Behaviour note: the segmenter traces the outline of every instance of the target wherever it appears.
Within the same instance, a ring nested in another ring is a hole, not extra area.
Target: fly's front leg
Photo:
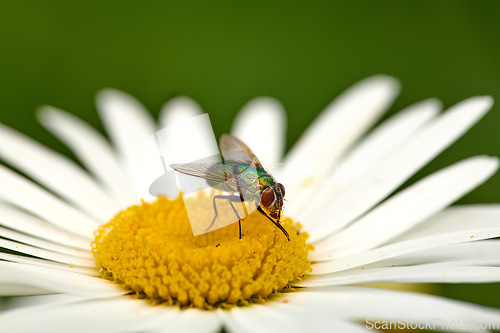
[[[261,205],[257,205],[257,210],[263,215],[277,227],[279,228],[286,237],[289,242],[290,240],[290,238],[288,233],[284,227],[279,223],[279,219],[278,221],[274,221],[271,217],[270,218],[267,214],[260,206]]]

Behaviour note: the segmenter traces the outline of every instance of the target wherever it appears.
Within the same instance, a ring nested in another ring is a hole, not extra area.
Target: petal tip
[[[488,95],[483,95],[485,96],[478,96],[485,105],[485,108],[489,109],[493,106],[494,102],[494,98],[492,96]]]
[[[56,114],[61,112],[62,111],[57,108],[49,105],[40,105],[35,111],[35,113],[36,117],[41,124],[44,124]]]
[[[463,101],[463,102],[468,104],[469,107],[486,112],[486,111],[490,110],[493,105],[493,101],[494,103],[493,97],[489,96],[490,95],[487,95],[483,96],[477,96],[471,97]]]
[[[396,78],[386,74],[379,74],[368,77],[361,81],[362,83],[371,84],[382,86],[394,92],[394,93],[398,93],[401,89],[401,84],[400,80]]]
[[[97,98],[107,97],[115,95],[121,95],[125,93],[115,88],[113,88],[107,87],[100,90],[96,93]]]
[[[166,102],[162,108],[163,110],[172,112],[171,110],[177,111],[178,110],[188,110],[192,112],[203,113],[203,112],[199,104],[193,99],[187,96],[183,95],[180,95],[173,98]]]
[[[283,116],[285,115],[285,110],[283,104],[277,99],[272,97],[266,96],[259,96],[252,99],[245,104],[240,111],[240,113],[255,113],[256,111],[268,114]]]
[[[243,138],[247,136],[249,127],[251,127],[250,123],[255,125],[257,121],[263,122],[276,131],[276,133],[283,133],[287,125],[287,118],[284,106],[280,101],[274,98],[265,96],[258,96],[248,101],[240,110],[236,115],[231,128],[231,133],[238,137]]]
[[[107,107],[111,107],[117,105],[125,103],[126,104],[133,104],[137,103],[133,97],[127,93],[117,89],[111,88],[104,88],[97,93],[95,98],[97,107],[98,105],[98,110],[101,110]]]
[[[488,175],[493,175],[498,169],[500,165],[500,161],[498,157],[494,156],[484,155],[479,155],[466,159],[474,163],[481,164],[488,170]]]
[[[179,95],[171,99],[164,104],[161,110],[160,115],[160,122],[164,127],[188,117],[193,117],[204,113],[204,112],[200,105],[193,99],[187,96],[183,95]]]
[[[490,161],[495,167],[495,169],[499,169],[498,168],[500,164],[500,159],[496,156],[488,156]]]
[[[96,104],[98,112],[103,119],[121,117],[125,115],[134,115],[133,117],[137,118],[149,113],[142,103],[140,102],[133,96],[128,93],[112,88],[105,88],[97,93],[96,98]],[[152,119],[147,119],[148,125],[149,127],[151,125]]]
[[[443,108],[443,104],[441,100],[437,98],[432,97],[422,101],[421,103],[433,108],[437,109],[441,109]]]

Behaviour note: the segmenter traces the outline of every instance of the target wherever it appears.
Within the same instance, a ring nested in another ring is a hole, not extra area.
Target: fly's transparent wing
[[[196,163],[176,164],[172,164],[171,167],[175,170],[181,173],[205,179],[209,185],[217,189],[229,192],[238,192],[238,178],[234,173],[234,168],[230,165],[218,162],[220,163]]]
[[[225,161],[229,161],[251,165],[261,169],[263,168],[260,162],[247,145],[240,140],[228,134],[221,135],[220,144],[220,149],[223,157]]]

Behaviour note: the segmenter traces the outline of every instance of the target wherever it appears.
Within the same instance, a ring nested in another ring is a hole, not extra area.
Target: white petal
[[[483,240],[479,241],[455,244],[414,252],[380,261],[364,266],[366,268],[401,266],[423,264],[438,263],[442,265],[467,266],[471,265],[490,266],[500,266],[500,241],[496,240]]]
[[[8,239],[22,243],[53,252],[61,253],[70,256],[78,257],[83,258],[91,258],[91,251],[83,251],[69,247],[56,244],[20,233],[12,230],[0,227],[0,237]]]
[[[134,202],[136,195],[133,186],[130,185],[108,141],[96,130],[86,123],[71,114],[55,108],[46,106],[40,109],[38,114],[39,120],[44,126],[68,146],[86,167],[108,188],[115,201],[122,206],[127,206]]]
[[[48,290],[40,287],[32,286],[24,284],[17,283],[14,281],[10,282],[0,282],[0,296],[14,296],[37,295],[44,295],[50,293]],[[0,279],[1,281],[1,276]]]
[[[367,330],[364,326],[337,316],[324,316],[307,307],[302,306],[293,302],[294,298],[288,298],[286,293],[285,296],[277,299],[273,302],[266,304],[266,306],[271,307],[288,316],[302,323],[307,327],[304,331],[311,332],[367,332]]]
[[[473,235],[474,230],[480,230],[490,228],[496,228],[500,226],[500,204],[476,204],[472,205],[468,205],[452,206],[421,223],[416,223],[416,227],[390,242],[393,243],[441,234],[459,231],[467,231]],[[472,236],[470,240],[476,240]]]
[[[91,257],[89,253],[87,258],[81,258],[69,255],[49,251],[28,245],[23,244],[16,242],[10,241],[6,239],[0,239],[0,248],[3,248],[34,256],[41,258],[47,259],[71,265],[76,265],[88,267],[93,267],[95,261]]]
[[[160,321],[166,326],[180,312],[177,308],[153,307],[144,301],[121,297],[111,299],[82,301],[45,307],[24,308],[17,310],[10,311],[0,316],[0,326],[8,328],[8,332],[64,332],[69,330],[73,332],[105,332],[140,332],[149,331],[152,326]]]
[[[51,242],[87,251],[90,251],[90,238],[84,238],[55,227],[52,225],[42,220],[15,207],[0,203],[0,225],[7,227],[38,238],[47,240]]]
[[[251,306],[242,308],[240,307],[235,307],[227,311],[220,313],[224,323],[224,327],[228,329],[231,332],[277,332],[281,331],[293,333],[294,332],[307,332],[307,325],[293,317],[266,305],[253,305]]]
[[[202,108],[193,100],[184,96],[179,96],[167,102],[162,108],[160,115],[160,125],[161,129],[157,133],[156,137],[159,149],[165,165],[162,176],[162,182],[157,179],[151,179],[155,183],[155,187],[151,189],[152,193],[156,192],[160,192],[165,196],[169,198],[174,198],[178,196],[179,191],[179,187],[182,187],[170,165],[174,163],[184,162],[188,162],[208,157],[207,153],[213,149],[214,154],[219,154],[217,145],[210,122],[208,115],[205,117],[196,117],[203,114]],[[178,144],[182,141],[182,145]]]
[[[366,332],[366,330],[360,325],[346,321],[336,316],[321,316],[303,306],[295,306],[289,303],[280,303],[276,300],[263,306],[257,306],[253,305],[245,308],[236,308],[229,311],[218,310],[218,313],[221,317],[224,323],[225,328],[230,332],[278,332],[283,331],[290,332]],[[288,302],[288,299],[284,299],[280,302]],[[274,322],[271,318],[275,318]]]
[[[417,227],[413,238],[413,231],[399,241],[374,249],[336,260],[333,254],[318,256],[313,253],[309,256],[314,260],[325,259],[331,261],[312,264],[313,274],[322,274],[340,271],[415,252],[454,244],[492,238],[500,236],[500,205],[491,205],[463,206],[451,207],[437,214]]]
[[[54,196],[25,178],[6,168],[0,164],[0,182],[3,186],[0,186],[0,198],[31,212],[34,214],[59,227],[87,238],[91,238],[95,229],[97,228],[98,222],[92,219],[73,207]]]
[[[280,161],[283,155],[285,146],[286,125],[286,116],[285,111],[281,103],[273,98],[265,97],[259,97],[253,99],[247,103],[237,115],[232,125],[231,134],[237,137],[247,144],[263,165],[268,171],[273,172],[278,161]]]
[[[420,130],[395,153],[388,157],[382,166],[368,172],[358,180],[360,186],[350,188],[343,192],[341,196],[331,202],[328,210],[322,209],[307,217],[313,221],[304,220],[305,224],[317,222],[322,224],[322,228],[317,228],[315,239],[323,238],[344,227],[373,207],[401,185],[407,179],[444,149],[458,138],[485,114],[492,104],[492,99],[488,97],[474,97],[461,102],[451,108],[440,117]]]
[[[179,96],[167,102],[162,108],[160,112],[160,120],[159,120],[161,128],[169,126],[177,122],[186,118],[193,117],[202,114],[203,112],[202,108],[193,100],[187,97],[183,96]]]
[[[306,289],[307,291],[287,294],[287,296],[293,303],[309,309],[323,316],[337,316],[361,321],[369,326],[375,320],[400,320],[406,322],[419,322],[424,323],[428,320],[436,324],[434,329],[438,331],[445,331],[439,324],[445,321],[456,323],[460,321],[470,324],[474,322],[500,325],[500,311],[467,303],[429,295],[362,287],[348,287],[342,288],[328,287]],[[462,327],[461,331],[469,332],[472,330]]]
[[[186,309],[180,311],[170,320],[164,324],[154,326],[164,327],[160,329],[154,330],[155,333],[184,332],[211,333],[215,333],[220,332],[221,323],[219,318],[214,311],[207,311],[195,309]]]
[[[103,298],[123,295],[126,291],[111,283],[102,279],[75,273],[38,266],[33,266],[29,264],[16,263],[0,261],[0,276],[4,282],[18,283],[41,288],[54,292],[65,293],[84,296],[91,298]]]
[[[77,296],[62,294],[53,294],[49,295],[39,295],[19,297],[13,297],[7,300],[6,308],[9,310],[31,307],[33,310],[33,307],[43,307],[52,306],[60,304],[70,303],[83,300],[82,296]]]
[[[282,172],[278,172],[278,178],[287,183],[287,195],[292,201],[309,175],[318,175],[334,163],[341,154],[363,134],[373,124],[392,102],[399,91],[399,84],[394,78],[380,75],[371,77],[357,83],[332,102],[313,122],[285,158]]]
[[[500,281],[500,267],[468,266],[455,266],[439,263],[435,264],[419,265],[400,267],[358,268],[345,271],[311,277],[295,284],[298,286],[306,287],[362,284],[385,283],[491,283]]]
[[[417,223],[426,219],[443,209],[488,179],[498,168],[498,159],[489,157],[481,156],[470,158],[443,169],[421,180],[390,198],[344,230],[328,238],[328,246],[324,242],[317,246],[318,254],[327,251],[339,257],[366,250],[377,246],[414,227]]]
[[[213,158],[218,159],[220,154],[216,139],[207,113],[197,116],[185,119],[163,129],[157,133],[156,137],[165,165],[165,173],[157,180],[153,184],[159,188],[152,188],[153,192],[161,193],[169,197],[178,197],[179,193],[179,189],[187,193],[191,193],[200,189],[204,189],[208,186],[205,180],[198,178],[198,182],[195,178],[179,174],[171,169],[171,164],[184,163],[188,163]]]
[[[94,268],[71,265],[64,264],[48,260],[17,255],[0,252],[0,259],[16,263],[21,263],[28,264],[34,266],[46,267],[48,268],[61,270],[91,276],[99,276],[98,271]]]
[[[31,139],[7,127],[0,124],[0,157],[9,163],[33,178],[40,183],[69,201],[95,218],[100,219],[109,219],[115,213],[116,208],[108,196],[95,182],[91,177],[73,162],[67,158],[45,147]]]
[[[441,108],[441,103],[434,99],[429,99],[410,106],[399,112],[379,126],[356,146],[340,162],[326,182],[322,183],[320,187],[311,186],[303,189],[301,194],[287,209],[286,213],[299,220],[330,203],[345,190],[353,186],[357,186],[356,182],[365,173],[383,164],[383,160],[388,154],[393,153],[419,129],[437,115]],[[314,226],[307,225],[308,231]]]
[[[145,141],[155,133],[155,125],[153,120],[149,113],[139,102],[129,95],[119,91],[111,89],[107,89],[100,92],[97,97],[97,107],[107,131],[120,153],[127,174],[131,183],[135,185],[138,194],[137,199],[144,198],[149,200],[154,198],[148,192],[150,184],[146,183],[145,178],[149,173],[158,173],[162,174],[163,168],[159,154],[157,155],[143,154],[142,148]]]

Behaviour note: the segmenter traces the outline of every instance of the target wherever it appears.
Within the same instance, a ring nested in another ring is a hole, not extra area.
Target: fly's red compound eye
[[[279,183],[277,184],[280,189],[281,193],[284,198],[285,195],[285,189],[283,185],[284,184]]]
[[[274,192],[272,188],[267,188],[262,192],[261,199],[261,204],[265,207],[269,207],[275,200],[275,196]]]

